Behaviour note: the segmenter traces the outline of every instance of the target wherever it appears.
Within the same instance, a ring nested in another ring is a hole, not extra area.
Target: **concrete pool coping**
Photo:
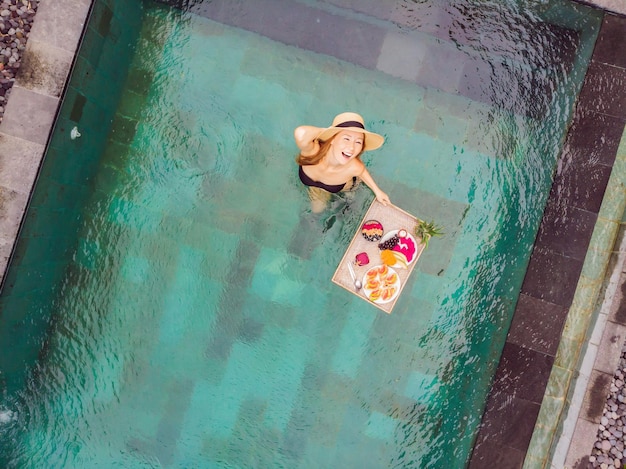
[[[626,158],[626,133],[621,140],[601,208],[597,218],[572,305],[567,314],[567,319],[538,417],[527,450],[508,447],[505,441],[501,446],[504,451],[523,453],[524,467],[562,467],[558,461],[568,464],[590,453],[598,424],[588,413],[589,401],[584,395],[604,382],[607,389],[606,374],[612,376],[621,351],[621,344],[626,336],[626,326],[615,317],[616,304],[621,300],[616,288],[624,279],[624,243],[620,244],[619,253],[613,253],[623,219],[626,200],[624,189]],[[28,73],[20,72],[11,93],[0,129],[0,275],[4,276],[37,175],[81,38],[84,26],[92,4],[92,0],[55,0],[54,4],[41,1],[23,59],[33,66],[25,67]],[[590,2],[614,13],[626,14],[626,8],[621,1],[606,1]],[[483,467],[478,460],[472,460],[471,467]]]

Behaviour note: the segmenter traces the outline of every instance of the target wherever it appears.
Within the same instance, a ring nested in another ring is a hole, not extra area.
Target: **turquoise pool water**
[[[145,1],[143,23],[110,135],[99,157],[97,173],[76,212],[77,232],[63,258],[63,275],[45,291],[27,288],[28,282],[46,282],[45,276],[9,275],[2,299],[0,434],[3,438],[1,462],[13,467],[463,467],[469,455],[491,378],[504,342],[551,181],[551,176],[598,26],[593,14],[564,2],[546,3],[541,13],[524,11],[520,18],[532,26],[557,17],[579,32],[573,54],[526,57],[502,43],[472,52],[472,41],[447,43],[426,14],[421,17],[425,27],[389,22],[347,9],[340,3],[296,2],[349,22],[366,21],[387,32],[373,69],[213,20],[203,9],[193,15]],[[338,197],[323,216],[311,215],[305,191],[297,179],[292,129],[299,124],[327,125],[335,114],[348,109],[363,113],[369,127],[387,137],[384,149],[363,157],[371,172],[395,204],[416,216],[442,224],[447,235],[431,242],[390,316],[331,283],[331,277],[373,196],[365,187],[350,198]],[[467,68],[442,63],[401,69],[409,51],[430,51],[414,63],[454,56]],[[491,81],[462,89],[461,79],[478,63],[491,65]],[[42,229],[35,212],[24,226],[19,252],[35,249],[34,232]],[[73,170],[81,156],[50,151],[45,164]],[[29,329],[30,352],[14,346],[33,316],[44,323],[41,338]],[[479,1],[468,6],[508,17],[512,8]],[[34,212],[55,185],[42,178],[34,195]],[[507,73],[533,83],[529,95],[514,91]],[[446,18],[471,17],[471,12],[440,9],[437,19]],[[483,14],[485,32],[500,20]],[[438,72],[443,83],[439,87],[425,83]],[[88,145],[91,132],[83,130],[80,145]],[[420,4],[398,2],[405,13]],[[53,216],[45,229],[57,230]],[[456,86],[449,74],[458,71]],[[20,269],[18,255],[12,271]]]

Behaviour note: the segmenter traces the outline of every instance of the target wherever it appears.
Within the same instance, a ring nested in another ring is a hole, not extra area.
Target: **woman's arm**
[[[312,126],[299,126],[294,131],[294,139],[303,156],[310,156],[318,153],[320,146],[317,138],[323,129]]]
[[[358,177],[373,191],[375,195],[377,200],[385,206],[391,202],[387,194],[382,191],[377,185],[372,177],[363,164],[363,170]]]

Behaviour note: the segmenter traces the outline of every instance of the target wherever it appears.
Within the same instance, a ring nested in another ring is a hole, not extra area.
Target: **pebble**
[[[31,29],[40,0],[0,0],[0,102],[4,103],[8,97],[21,63],[21,59],[29,33]],[[0,107],[0,123],[3,117],[5,107],[4,105]]]
[[[626,404],[626,381],[624,377],[626,370],[626,343],[622,348],[620,365],[613,378],[610,388],[610,393],[606,401],[603,414],[601,418],[595,442],[588,460],[591,467],[622,468],[626,463],[626,441],[624,437],[626,430]]]

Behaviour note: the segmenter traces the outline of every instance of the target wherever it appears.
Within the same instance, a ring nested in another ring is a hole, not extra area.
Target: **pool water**
[[[491,29],[517,7],[488,2],[436,4],[396,2],[396,21],[374,16],[374,11],[354,11],[337,2],[292,2],[290,9],[312,9],[343,24],[364,23],[385,33],[374,67],[307,49],[307,41],[290,43],[282,37],[234,24],[259,5],[241,1],[239,14],[227,18],[223,2],[198,3],[188,12],[149,1],[142,2],[144,19],[117,114],[134,122],[133,131],[115,126],[101,155],[93,188],[80,212],[80,224],[54,297],[43,348],[35,364],[25,363],[26,381],[2,375],[0,435],[4,439],[2,461],[9,467],[463,467],[468,459],[490,383],[501,351],[550,186],[552,174],[598,27],[593,13],[565,2],[541,2],[541,11],[518,11],[520,37],[539,32],[546,49],[522,52],[512,47],[520,38],[497,42]],[[390,316],[329,281],[373,197],[365,186],[351,196],[339,195],[323,215],[311,214],[306,193],[297,177],[292,130],[302,123],[326,127],[334,115],[347,109],[362,113],[370,129],[386,136],[384,148],[363,157],[372,174],[398,207],[443,227],[445,236],[431,240]],[[32,314],[11,302],[12,282],[3,292],[1,320],[5,325]],[[443,26],[459,24],[466,21],[465,40],[445,35]],[[3,335],[0,350],[14,361],[20,360]],[[474,67],[489,80],[462,83]],[[577,31],[570,43],[552,32]],[[264,0],[265,22],[276,3]],[[513,89],[510,77],[533,86]],[[558,17],[562,25],[552,30],[543,26]],[[49,152],[46,164],[65,157]],[[562,55],[552,49],[561,42],[566,50]],[[483,23],[473,24],[478,11]]]

